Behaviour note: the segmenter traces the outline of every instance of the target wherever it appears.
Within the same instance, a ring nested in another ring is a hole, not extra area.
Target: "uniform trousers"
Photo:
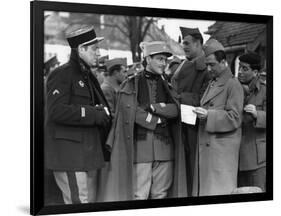
[[[82,172],[66,171],[68,172],[54,171],[54,175],[56,182],[62,193],[65,205],[66,204],[72,204],[89,203],[94,202],[96,201],[97,191],[97,172],[96,170],[94,171]]]
[[[173,161],[153,161],[155,162],[141,163],[134,163],[134,200],[157,199],[162,199],[167,197],[168,191],[172,184],[173,174]]]

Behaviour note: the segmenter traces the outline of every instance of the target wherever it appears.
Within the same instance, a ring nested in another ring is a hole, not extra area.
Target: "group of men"
[[[143,70],[132,76],[126,78],[126,60],[121,58],[106,61],[107,74],[101,86],[93,72],[96,68],[99,55],[99,44],[104,38],[97,37],[93,27],[83,26],[77,29],[70,29],[67,33],[67,39],[72,51],[69,62],[55,69],[48,77],[46,85],[46,105],[45,148],[46,168],[53,172],[56,183],[61,191],[65,204],[134,200],[155,199],[231,194],[239,187],[258,187],[261,191],[265,191],[266,167],[266,83],[259,78],[261,59],[256,53],[247,53],[240,56],[239,74],[238,79],[234,77],[227,63],[224,48],[216,39],[210,39],[204,44],[202,36],[198,29],[180,27],[186,59],[182,61],[173,62],[173,73],[169,77],[165,75],[168,60],[173,54],[164,41],[141,42],[140,46],[143,52]],[[195,125],[184,124],[181,120],[180,104],[193,106],[197,117]]]

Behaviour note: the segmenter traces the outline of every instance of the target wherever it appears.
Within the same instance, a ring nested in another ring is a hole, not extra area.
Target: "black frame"
[[[30,2],[31,8],[30,12],[31,20],[31,33],[31,60],[30,64],[31,70],[31,102],[30,106],[31,126],[30,137],[31,135],[30,180],[31,195],[30,198],[30,214],[48,214],[69,213],[116,210],[163,207],[224,203],[245,202],[252,201],[273,200],[273,16],[257,15],[226,13],[178,10],[132,7],[69,3],[38,1]],[[59,11],[108,14],[121,15],[144,16],[148,16],[168,18],[175,18],[205,20],[228,21],[238,21],[252,23],[263,23],[267,25],[267,53],[267,71],[271,71],[267,75],[267,115],[267,173],[266,182],[267,192],[258,194],[226,195],[203,197],[195,197],[171,199],[142,201],[111,202],[91,204],[67,205],[44,206],[44,146],[41,144],[44,143],[44,134],[43,125],[44,121],[43,94],[43,73],[37,73],[43,70],[44,42],[44,11]]]

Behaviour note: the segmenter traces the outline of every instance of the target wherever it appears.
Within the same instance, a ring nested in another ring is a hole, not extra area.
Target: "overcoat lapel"
[[[227,81],[233,76],[229,68],[226,69],[226,70],[222,72],[222,74],[214,84],[213,81],[210,82],[201,100],[201,105],[203,106],[208,102],[219,94],[224,90],[224,86]]]

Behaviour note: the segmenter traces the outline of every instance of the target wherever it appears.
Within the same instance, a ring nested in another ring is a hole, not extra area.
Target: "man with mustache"
[[[180,27],[181,32],[183,41],[183,48],[185,52],[186,58],[179,66],[175,72],[171,80],[172,85],[176,90],[179,96],[179,100],[181,104],[196,106],[200,106],[200,100],[208,84],[209,78],[206,68],[205,59],[205,55],[202,48],[203,42],[203,38],[198,28],[190,28]],[[187,179],[188,195],[191,197],[192,193],[193,175],[194,171],[195,155],[197,144],[198,122],[194,125],[189,125],[182,122],[182,139],[185,146],[186,161],[187,175]]]
[[[194,188],[193,192],[195,196],[205,196],[231,194],[237,186],[237,180],[239,152],[241,137],[241,128],[243,104],[244,99],[242,86],[236,78],[234,78],[226,61],[226,57],[223,46],[216,39],[211,39],[205,43],[204,48],[207,68],[212,78],[200,102],[200,107],[196,107],[195,112],[200,120],[199,126],[198,147],[197,161],[194,178]]]
[[[261,66],[261,59],[259,55],[255,53],[248,53],[239,57],[240,62],[239,67],[238,79],[243,86],[245,98],[244,101],[244,107],[242,129],[242,138],[240,150],[239,177],[239,187],[248,186],[255,186],[260,187],[264,192],[266,189],[266,84],[260,79],[259,73]]]

